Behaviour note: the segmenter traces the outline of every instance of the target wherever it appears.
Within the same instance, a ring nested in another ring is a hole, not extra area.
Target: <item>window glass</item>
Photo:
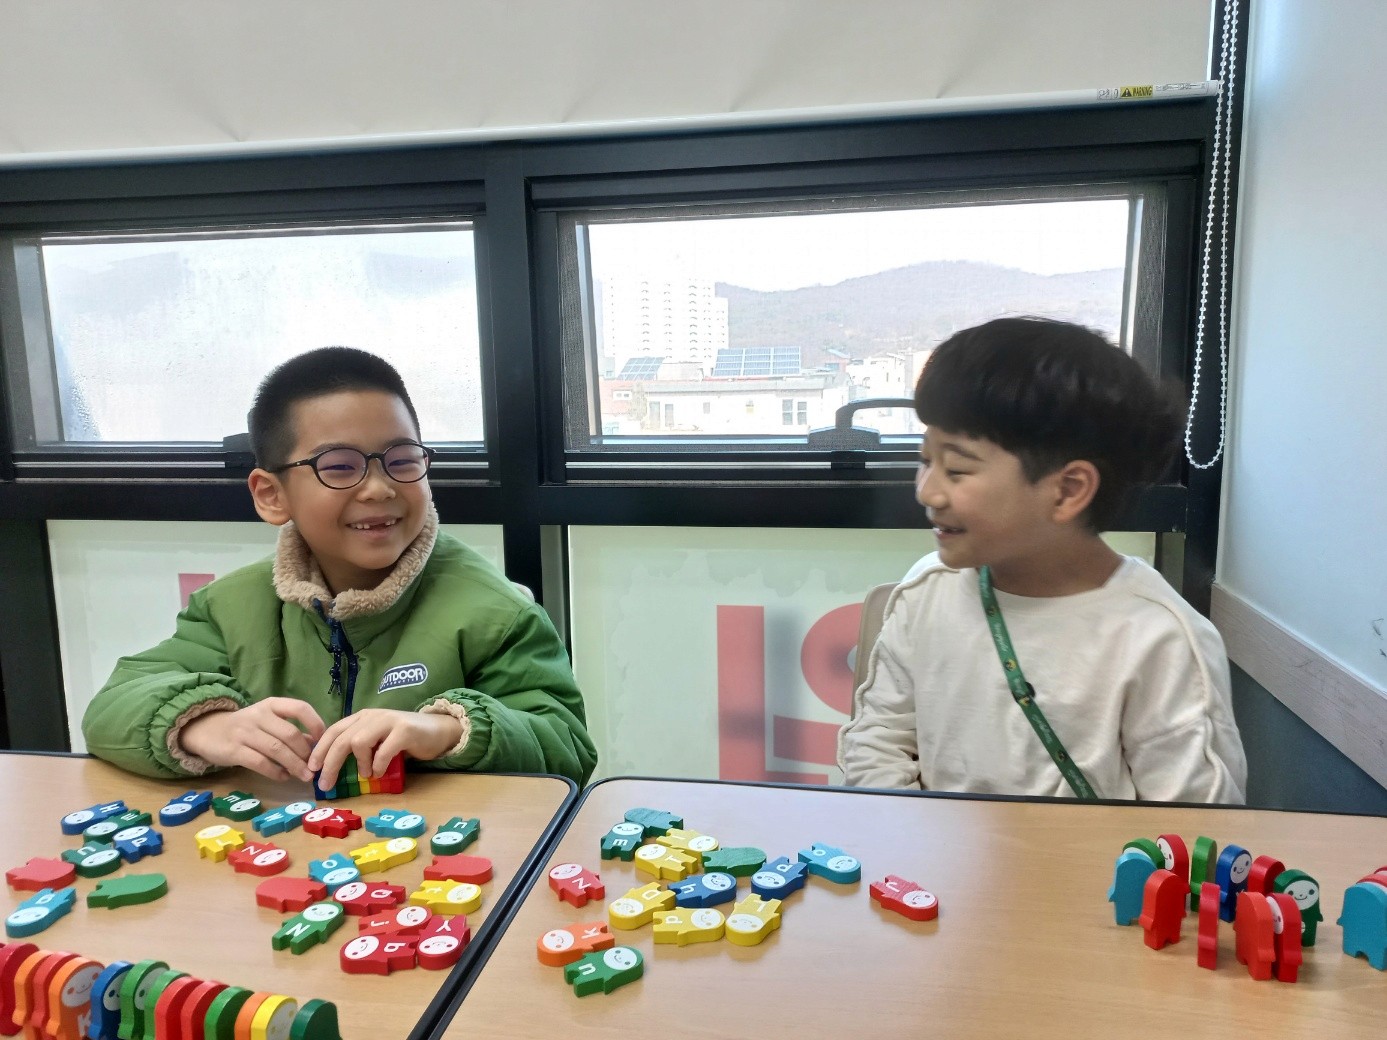
[[[777,212],[684,210],[657,217],[647,210],[571,217],[572,261],[586,269],[565,282],[566,375],[569,391],[568,448],[572,451],[694,448],[757,443],[803,449],[810,431],[833,426],[836,410],[859,399],[910,399],[919,370],[932,349],[957,330],[1006,314],[1044,315],[1083,323],[1132,349],[1127,321],[1142,194],[1129,189],[1096,197],[1058,197],[1037,201],[958,201],[910,206],[903,202],[781,206]],[[918,435],[919,427],[910,407],[863,409],[852,422],[896,438]]]
[[[27,246],[40,268],[53,354],[55,401],[34,400],[36,442],[213,442],[246,429],[246,415],[257,383],[273,366],[296,354],[325,345],[351,345],[379,354],[397,366],[417,407],[425,439],[437,442],[481,442],[483,434],[473,231],[467,223],[446,223],[81,236],[46,236]],[[18,265],[25,263],[23,244],[16,246]]]
[[[916,559],[935,549],[933,534],[926,530],[601,527],[569,528],[572,658],[599,756],[598,777],[626,775],[684,776],[708,779],[839,783],[835,744],[839,728],[849,719],[862,600],[874,585],[899,581]],[[1156,538],[1148,533],[1107,533],[1102,538],[1120,552],[1153,560]]]

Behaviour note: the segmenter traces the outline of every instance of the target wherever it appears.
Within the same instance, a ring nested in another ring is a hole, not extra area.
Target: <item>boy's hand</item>
[[[293,698],[271,697],[235,711],[219,711],[204,715],[187,724],[179,735],[179,742],[186,752],[218,766],[242,766],[273,780],[283,780],[292,777],[311,782],[312,776],[308,761],[313,748],[324,732],[325,724],[315,710],[305,702]]]
[[[329,726],[316,744],[308,761],[308,768],[315,772],[322,770],[318,785],[326,791],[335,785],[340,769],[348,754],[356,755],[359,776],[368,777],[382,775],[395,755],[402,751],[419,760],[432,760],[447,752],[462,738],[462,724],[451,715],[377,708],[361,710]]]

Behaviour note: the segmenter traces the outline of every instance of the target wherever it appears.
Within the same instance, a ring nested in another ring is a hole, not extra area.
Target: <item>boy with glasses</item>
[[[476,552],[440,531],[426,476],[434,452],[422,444],[417,416],[399,374],[379,357],[349,347],[328,347],[290,359],[262,382],[248,420],[257,467],[247,480],[256,511],[280,530],[275,556],[216,580],[191,596],[170,640],[123,660],[84,714],[83,730],[90,752],[130,771],[157,777],[196,776],[219,767],[242,766],[275,780],[293,776],[331,789],[348,754],[355,754],[360,776],[379,776],[400,751],[444,769],[559,773],[585,783],[597,759],[565,649],[544,612]]]
[[[839,734],[838,760],[848,785],[988,793],[1236,803],[1244,801],[1246,760],[1232,710],[1228,664],[1220,634],[1141,559],[1118,555],[1102,540],[1136,488],[1163,476],[1179,443],[1177,407],[1131,357],[1086,328],[1041,318],[1003,318],[957,333],[933,351],[914,391],[917,414],[925,425],[915,495],[928,512],[939,550],[917,562],[891,596],[863,686],[855,692],[853,718]]]

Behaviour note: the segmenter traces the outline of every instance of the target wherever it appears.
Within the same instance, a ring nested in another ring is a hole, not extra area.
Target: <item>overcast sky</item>
[[[835,284],[845,279],[933,260],[967,260],[1010,266],[1042,275],[1125,267],[1129,203],[1125,199],[954,207],[917,210],[686,220],[654,223],[598,224],[590,226],[593,262],[597,278],[607,271],[631,271],[657,276],[663,272],[708,278],[762,291]]]

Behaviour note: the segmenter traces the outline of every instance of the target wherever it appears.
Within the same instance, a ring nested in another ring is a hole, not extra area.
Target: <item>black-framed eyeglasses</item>
[[[370,461],[374,459],[380,460],[382,471],[396,483],[413,483],[422,480],[427,473],[436,450],[415,442],[403,442],[392,446],[381,452],[365,452],[349,447],[329,448],[311,457],[285,464],[270,471],[277,473],[295,467],[310,466],[321,484],[331,489],[346,490],[356,487],[365,480]]]

